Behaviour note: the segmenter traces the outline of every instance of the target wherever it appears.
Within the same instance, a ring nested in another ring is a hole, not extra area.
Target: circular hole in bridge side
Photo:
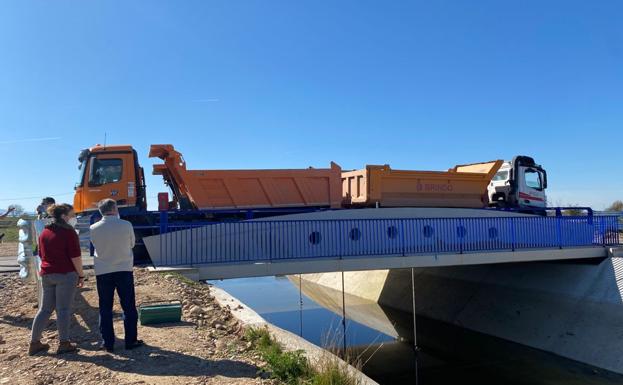
[[[361,231],[357,228],[352,228],[349,233],[349,238],[353,241],[358,241],[361,237]]]
[[[398,231],[396,227],[392,225],[387,228],[387,234],[388,238],[393,239],[394,239],[397,237],[398,233]]]
[[[314,245],[316,245],[320,243],[321,241],[321,236],[320,232],[316,231],[314,231],[310,233],[309,238],[309,242]]]

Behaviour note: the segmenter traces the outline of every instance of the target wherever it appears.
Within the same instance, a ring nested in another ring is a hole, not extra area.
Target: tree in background
[[[23,213],[24,215],[24,210],[23,206],[22,206],[18,204],[11,205],[12,209],[13,207],[12,216],[15,217],[20,217]]]
[[[2,214],[0,214],[0,218],[4,218],[8,216],[8,215],[14,211],[14,207],[13,206],[9,206],[7,210]]]
[[[585,210],[577,208],[575,208],[579,206],[575,205],[568,205],[569,208],[562,211],[562,215],[567,216],[581,216],[586,214]]]
[[[611,204],[607,209],[606,207],[606,211],[616,211],[618,212],[623,211],[623,201],[619,200],[617,200]]]
[[[565,216],[582,216],[587,215],[587,211],[579,207],[583,207],[578,204],[574,203],[568,203],[564,205],[563,205],[559,203],[555,206],[562,207],[566,207],[566,209],[562,210],[562,215]]]

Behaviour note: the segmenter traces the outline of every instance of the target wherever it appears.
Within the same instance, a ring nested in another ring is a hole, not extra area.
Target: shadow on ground
[[[76,293],[72,307],[72,319],[70,329],[71,337],[76,340],[85,340],[91,337],[97,340],[99,337],[99,321],[98,316],[99,312],[97,308],[90,305],[83,295],[84,291],[91,291],[91,289],[85,288],[80,290]],[[34,317],[30,317],[23,315],[18,316],[5,314],[0,317],[0,323],[4,323],[12,326],[31,329]],[[57,330],[55,318],[54,312],[45,330]],[[78,322],[78,318],[82,319],[82,323]]]
[[[129,373],[152,376],[213,376],[220,375],[237,378],[247,377],[252,378],[256,377],[259,367],[240,361],[226,360],[213,361],[182,353],[167,350],[152,346],[146,345],[133,350],[116,349],[114,353],[104,353],[94,356],[87,356],[77,353],[64,355],[63,358],[68,361],[91,363],[119,372]]]

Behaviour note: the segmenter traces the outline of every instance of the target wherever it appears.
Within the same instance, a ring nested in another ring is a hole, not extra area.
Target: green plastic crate
[[[153,302],[141,303],[138,310],[140,325],[146,325],[164,323],[173,323],[181,321],[182,309],[182,305],[180,301],[170,301],[166,302],[161,301],[157,302]]]

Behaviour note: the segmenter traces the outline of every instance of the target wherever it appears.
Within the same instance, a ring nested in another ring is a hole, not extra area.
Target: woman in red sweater
[[[82,267],[81,253],[78,236],[75,231],[76,218],[72,206],[67,204],[52,205],[47,210],[53,221],[44,229],[39,238],[39,254],[41,258],[41,269],[39,273],[42,282],[43,294],[38,312],[33,323],[29,355],[49,349],[49,344],[40,342],[41,336],[48,322],[52,312],[56,309],[59,344],[57,354],[71,352],[77,350],[76,344],[69,342],[69,329],[71,318],[71,305],[77,288],[83,286],[84,274]]]

